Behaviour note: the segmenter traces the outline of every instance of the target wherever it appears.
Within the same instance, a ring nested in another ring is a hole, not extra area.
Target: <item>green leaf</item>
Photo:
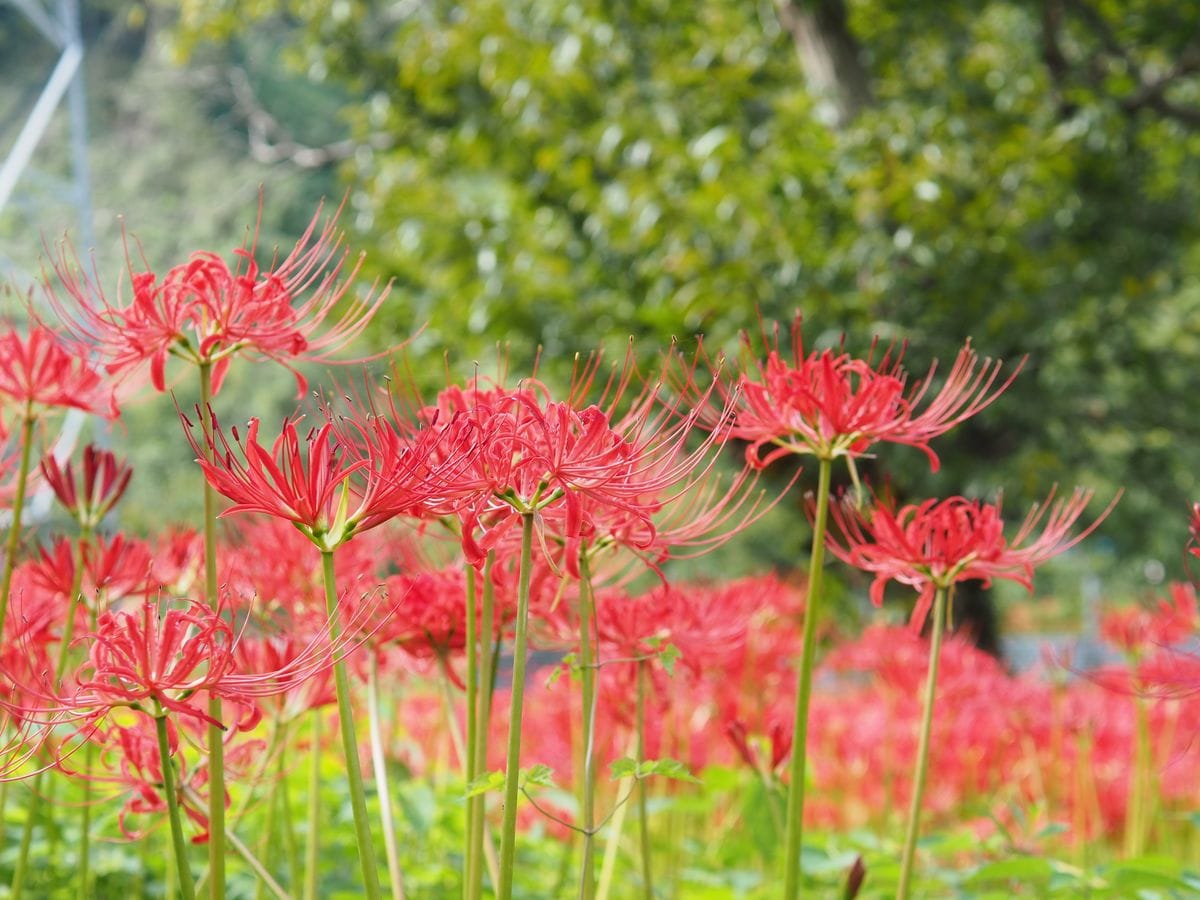
[[[636,776],[638,768],[637,762],[630,758],[627,757],[615,760],[610,765],[610,777],[614,780],[632,776]]]
[[[1057,822],[1052,822],[1038,830],[1035,836],[1039,840],[1062,834],[1068,831],[1068,826],[1063,823]]]
[[[678,648],[674,644],[668,643],[659,650],[659,658],[664,668],[669,676],[674,676],[674,671],[675,663],[682,655]]]
[[[639,779],[655,776],[660,776],[677,780],[689,781],[698,784],[702,782],[689,771],[685,765],[677,760],[667,758],[655,760],[645,760],[640,763],[627,757],[613,761],[610,765],[610,774],[613,779],[632,777]]]
[[[545,685],[548,688],[552,687],[565,673],[569,671],[568,667],[561,665],[553,668],[546,680]]]
[[[505,782],[505,773],[501,771],[492,771],[478,777],[468,784],[463,798],[469,798],[502,788]]]
[[[538,764],[526,770],[521,770],[519,784],[522,788],[531,785],[538,785],[546,787],[552,787],[556,785],[553,779],[553,771],[549,766],[542,764]]]
[[[637,765],[636,774],[639,779],[655,775],[677,780],[686,781],[698,784],[702,783],[699,778],[695,777],[683,763],[677,760],[669,758],[654,760],[646,760]]]
[[[1126,896],[1137,890],[1161,888],[1191,889],[1189,883],[1183,879],[1182,867],[1179,861],[1171,858],[1159,856],[1144,856],[1124,860],[1107,868],[1104,875],[1112,887]]]

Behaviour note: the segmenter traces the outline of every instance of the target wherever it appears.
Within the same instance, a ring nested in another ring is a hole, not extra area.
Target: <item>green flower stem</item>
[[[225,893],[225,838],[226,834],[225,813],[225,784],[222,728],[210,723],[207,735],[209,758],[209,805],[208,809],[210,828],[209,853],[209,893],[211,900],[223,900]],[[203,521],[206,598],[214,611],[219,609],[219,592],[216,539],[216,492],[202,474],[203,496]],[[201,417],[207,416],[212,397],[212,362],[201,362],[199,368]],[[221,700],[215,696],[210,696],[208,714],[215,723],[222,720]]]
[[[228,842],[250,867],[259,879],[258,884],[266,887],[279,900],[290,900],[289,895],[278,883],[258,858],[254,856],[246,845],[232,832],[228,832],[226,836]]]
[[[646,779],[638,779],[637,789],[643,892],[644,897],[648,900],[653,900],[654,896],[651,862],[651,843],[647,807],[647,788]],[[646,704],[648,664],[644,659],[637,662],[636,705],[636,758],[639,764],[646,759],[645,735],[646,729]]]
[[[174,867],[166,862],[164,872],[164,890],[163,892],[164,900],[175,900],[177,894],[179,890],[179,879]],[[169,843],[169,836],[167,836],[168,849],[163,852],[164,862],[170,854]]]
[[[438,653],[439,690],[443,713],[445,717],[450,738],[452,750],[460,769],[465,770],[467,746],[455,713],[452,684],[449,674],[449,664],[445,653]]]
[[[368,817],[354,724],[350,701],[350,686],[345,661],[340,659],[334,663],[335,688],[340,727],[360,863],[363,875],[365,895],[371,900],[379,900],[380,894],[377,866]],[[335,652],[340,643],[341,631],[338,621],[338,606],[333,555],[332,551],[322,551],[322,565],[330,643]]]
[[[492,699],[495,685],[495,658],[498,654],[493,653],[494,615],[494,588],[491,577],[495,553],[489,552],[484,564],[481,614],[479,632],[479,670],[482,689],[479,693],[476,714],[474,758],[478,773],[487,767]],[[482,793],[468,802],[474,807],[474,814],[470,821],[471,829],[469,849],[467,900],[479,900],[482,895],[482,880],[483,866],[480,861],[485,852],[493,887],[498,884],[498,867],[494,858],[494,848],[490,841],[485,845],[486,807],[487,795]]]
[[[466,632],[465,636],[467,751],[465,763],[465,780],[468,785],[474,782],[478,774],[478,765],[476,756],[477,742],[477,712],[479,688],[477,617],[477,592],[476,571],[473,566],[468,566],[466,572]],[[472,853],[472,837],[474,829],[474,819],[479,812],[474,798],[469,798],[466,807],[466,815],[463,896],[469,900],[473,866],[478,864]]]
[[[227,840],[234,836],[257,798],[258,786],[268,782],[267,772],[273,761],[277,766],[279,778],[271,783],[268,803],[272,805],[284,773],[283,760],[287,734],[287,723],[283,722],[278,712],[273,717],[267,749],[259,757],[255,772],[244,780],[250,786],[240,799],[239,804],[225,815]],[[210,871],[207,865],[196,880],[196,890],[202,893],[208,883]],[[269,810],[268,822],[274,814],[273,810]]]
[[[32,455],[33,433],[36,417],[33,411],[33,405],[30,401],[26,406],[22,420],[20,458],[6,546],[3,574],[0,584],[0,635],[3,634],[9,604],[11,588],[21,530],[24,503]]]
[[[522,539],[518,588],[518,604],[513,653],[513,665],[506,766],[505,787],[498,894],[499,900],[511,900],[513,888],[513,873],[515,857],[516,817],[520,772],[521,729],[527,649],[534,513],[522,513]]]
[[[23,886],[28,867],[28,862],[34,827],[40,811],[41,786],[43,773],[39,773],[33,780],[28,805],[27,814],[23,828],[9,894],[10,900],[18,900],[23,894]]]
[[[279,772],[283,772],[282,764],[287,736],[288,725],[281,718],[281,713],[277,712],[272,718],[269,742],[266,750],[261,756],[256,770],[246,781],[252,787],[243,796],[237,807],[226,817],[227,825],[227,834],[236,833],[254,803],[256,796],[255,786],[263,784],[267,781],[267,772],[274,761]],[[197,884],[205,880],[203,875]]]
[[[608,900],[613,883],[617,859],[620,850],[621,838],[625,820],[630,807],[630,803],[621,803],[614,812],[608,828],[605,851],[596,893],[596,900]],[[616,789],[616,797],[626,797],[634,787],[634,776],[625,776],[619,780]]]
[[[90,838],[92,774],[94,769],[96,747],[94,741],[88,740],[84,748],[84,772],[82,787],[83,794],[82,801],[79,875],[78,880],[78,900],[88,900],[92,895],[90,891]],[[98,616],[98,609],[93,606],[88,613],[91,630],[95,632]],[[141,884],[141,872],[139,872],[139,887]],[[0,815],[0,821],[4,821],[1,813]]]
[[[1143,697],[1135,696],[1133,700],[1135,713],[1134,756],[1130,771],[1130,780],[1124,838],[1124,852],[1127,857],[1135,857],[1144,853],[1150,816],[1153,780],[1153,766],[1148,706]]]
[[[923,709],[912,795],[902,854],[900,879],[897,891],[897,900],[905,900],[909,895],[921,809],[928,768],[928,762],[940,651],[946,621],[947,589],[939,585],[936,590],[932,614],[933,622],[927,678],[923,698]]]
[[[45,769],[34,777],[10,890],[10,897],[15,899],[23,896],[23,887],[27,873],[33,832],[40,817],[44,794]],[[83,573],[83,561],[82,546],[91,538],[91,528],[83,528],[74,552],[74,570],[69,594],[68,607],[56,659],[54,685],[58,685],[61,681],[67,665],[74,627],[74,621],[78,610]],[[85,822],[84,841],[81,849],[85,855],[81,864],[81,884],[86,885],[87,877],[87,836]],[[84,817],[90,816],[86,803],[83,809]]]
[[[818,464],[819,474],[815,517],[808,577],[808,588],[803,628],[802,649],[798,679],[786,819],[784,900],[795,900],[800,896],[801,878],[801,857],[806,769],[806,743],[816,644],[816,628],[821,605],[826,530],[830,495],[832,461],[821,457]]]
[[[289,886],[295,891],[301,884],[301,870],[295,828],[295,819],[293,815],[291,803],[291,793],[289,787],[285,762],[287,754],[282,752],[277,755],[277,772],[276,777],[280,784],[281,805],[283,814],[284,825],[283,832],[289,879]]]
[[[276,795],[277,783],[272,783],[271,787],[264,800],[265,812],[259,838],[257,855],[266,858],[270,858],[272,844],[275,838],[277,818],[277,799]],[[255,886],[254,900],[264,900],[266,890],[268,886],[267,882],[260,877]],[[228,836],[232,845],[234,836],[231,832]]]
[[[234,833],[231,829],[226,835],[228,843],[243,859],[259,879],[256,888],[256,895],[263,888],[267,889],[279,900],[290,900],[289,895],[274,878],[266,867]],[[193,791],[185,785],[183,789],[189,800],[194,803],[200,802],[201,798]],[[273,791],[267,804],[274,805],[275,796]]]
[[[452,684],[449,674],[449,663],[445,653],[438,656],[439,666],[439,692],[450,738],[452,751],[460,767],[464,766],[466,750],[466,742],[455,714]],[[499,872],[492,837],[486,823],[481,820],[479,826],[483,836],[482,855],[493,884],[499,883]]]
[[[390,885],[393,900],[404,900],[405,894],[403,874],[400,866],[384,743],[382,738],[380,697],[379,692],[379,663],[377,649],[372,647],[368,651],[370,655],[367,688],[367,699],[369,734],[374,776],[379,800],[381,826],[384,832],[384,845]]]
[[[90,834],[91,812],[91,780],[95,759],[95,745],[89,740],[84,748],[84,775],[82,781],[81,820],[81,830],[79,850],[78,893],[78,900],[87,900],[92,896],[90,890]]]
[[[170,755],[167,719],[160,705],[155,701],[155,720],[163,782],[163,792],[166,800],[179,885],[184,900],[194,900],[195,894],[187,857],[187,845],[184,836],[175,781],[174,762]]]
[[[74,623],[81,600],[81,588],[85,563],[83,548],[92,538],[92,528],[82,526],[74,554],[74,572],[68,600],[68,607],[64,623],[55,670],[55,685],[59,683],[64,675],[69,656],[70,647],[73,640]]]
[[[580,789],[581,824],[583,846],[579,893],[580,900],[593,900],[595,893],[595,766],[594,731],[596,708],[596,670],[592,632],[594,602],[587,551],[585,546],[579,553],[580,574],[579,593],[579,634],[582,705],[582,737],[583,753],[582,778]]]
[[[317,896],[319,815],[320,811],[321,765],[321,710],[317,708],[312,710],[310,760],[310,775],[308,788],[307,825],[305,864],[304,900],[316,900]]]

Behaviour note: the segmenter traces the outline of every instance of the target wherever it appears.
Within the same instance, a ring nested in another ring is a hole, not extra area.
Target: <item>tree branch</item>
[[[1043,58],[1050,76],[1060,90],[1074,83],[1086,85],[1098,94],[1107,96],[1127,114],[1132,115],[1142,110],[1150,110],[1190,127],[1200,127],[1200,108],[1171,101],[1166,95],[1170,88],[1186,77],[1200,71],[1200,35],[1191,40],[1174,64],[1161,73],[1140,62],[1135,48],[1122,44],[1115,30],[1099,11],[1083,0],[1042,0]],[[1098,41],[1099,48],[1085,59],[1072,61],[1063,49],[1062,34],[1069,14]],[[1106,85],[1107,77],[1116,67],[1134,79],[1136,88],[1120,95],[1112,93]],[[1063,102],[1064,113],[1072,113],[1073,107]]]
[[[309,146],[294,140],[287,128],[261,103],[246,72],[239,67],[228,67],[224,73],[231,90],[236,109],[246,121],[250,153],[256,161],[267,164],[286,161],[298,167],[307,169],[323,167],[350,157],[362,144],[352,139],[345,139],[320,146]],[[391,143],[384,135],[375,135],[366,144],[380,149]]]

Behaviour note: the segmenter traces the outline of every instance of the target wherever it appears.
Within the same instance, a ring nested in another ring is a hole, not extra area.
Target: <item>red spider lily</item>
[[[348,255],[336,226],[336,214],[320,226],[320,208],[290,253],[263,272],[255,260],[257,233],[249,247],[235,251],[237,261],[233,267],[211,252],[196,252],[187,263],[170,269],[160,282],[152,272],[134,272],[130,263],[132,297],[111,302],[99,286],[99,277],[91,277],[64,252],[55,265],[57,276],[75,304],[68,306],[48,290],[53,308],[72,336],[101,353],[109,372],[123,379],[148,360],[154,388],[165,391],[165,365],[168,354],[213,367],[213,393],[218,392],[232,356],[244,351],[281,363],[293,373],[303,394],[307,383],[293,364],[298,361],[335,362],[332,356],[358,336],[387,296],[387,289],[367,299],[349,299],[347,308],[327,330],[320,331],[345,299],[362,263],[361,257],[346,271]]]
[[[254,726],[260,716],[256,700],[290,690],[329,667],[331,652],[335,662],[352,648],[349,642],[331,650],[323,637],[317,637],[278,669],[262,672],[238,672],[234,631],[223,616],[227,601],[217,611],[198,601],[187,600],[185,607],[167,606],[146,598],[136,610],[101,612],[94,632],[80,639],[88,646],[88,659],[73,676],[74,687],[64,693],[43,675],[23,685],[29,702],[11,705],[14,712],[37,719],[49,727],[72,721],[96,722],[114,708],[127,707],[152,715],[156,710],[146,702],[156,703],[185,722],[210,723],[203,694],[219,696],[242,713],[234,725],[240,731]],[[362,626],[357,619],[351,625]]]
[[[220,559],[220,578],[235,599],[253,600],[253,612],[246,610],[256,621],[263,621],[263,631],[273,631],[325,616],[320,570],[314,570],[310,553],[312,542],[286,519],[254,517],[241,520],[235,536],[224,545]],[[339,592],[352,596],[368,594],[381,582],[377,572],[381,561],[405,569],[412,554],[411,542],[388,533],[386,529],[378,529],[360,535],[338,548],[337,588]]]
[[[874,344],[866,359],[857,359],[841,350],[805,351],[801,330],[801,316],[797,314],[791,326],[791,359],[786,361],[780,348],[779,327],[775,325],[773,339],[763,338],[768,348],[766,363],[754,362],[738,381],[742,391],[735,419],[729,429],[732,436],[750,442],[746,452],[749,463],[760,468],[787,454],[809,454],[825,459],[862,456],[874,443],[887,442],[911,445],[926,453],[935,472],[940,462],[928,443],[989,405],[1012,383],[1024,361],[998,385],[1002,363],[979,358],[968,342],[959,353],[941,388],[926,402],[932,388],[937,365],[913,385],[902,365],[903,349],[893,357],[890,347],[877,362],[873,360]],[[749,337],[742,336],[748,355],[754,355]]]
[[[12,746],[0,748],[0,773],[12,772],[41,747],[50,748],[53,764],[62,767],[66,759],[104,727],[105,717],[115,709],[129,708],[149,718],[164,709],[170,726],[191,726],[198,739],[213,720],[207,712],[209,696],[221,696],[228,722],[215,724],[230,734],[252,730],[262,717],[261,700],[280,694],[298,693],[306,682],[319,677],[354,647],[348,640],[332,648],[322,632],[280,661],[277,668],[259,671],[239,671],[233,630],[224,618],[227,602],[215,611],[204,603],[186,600],[187,606],[165,608],[154,600],[144,600],[139,609],[101,613],[96,631],[80,639],[88,648],[88,660],[61,685],[52,680],[46,647],[47,627],[16,635],[11,627],[0,661],[5,683],[13,686],[0,697],[0,708],[20,728]],[[36,603],[35,609],[61,609],[61,604]],[[76,725],[75,732],[62,739],[63,726]],[[348,627],[362,629],[362,621],[356,616]],[[202,785],[207,776],[203,769],[195,776]],[[361,616],[370,616],[371,608],[366,606]],[[19,778],[37,773],[23,770]],[[27,623],[25,615],[12,620]]]
[[[758,747],[752,747],[745,724],[738,720],[725,722],[723,732],[733,745],[739,756],[745,763],[765,777],[772,774],[777,773],[790,754],[792,739],[790,726],[779,720],[770,723],[766,737],[769,747],[769,761],[762,760]]]
[[[343,467],[332,438],[332,426],[327,424],[307,436],[307,460],[301,450],[301,441],[294,421],[286,421],[269,453],[258,441],[259,419],[251,418],[244,444],[235,426],[233,436],[245,461],[239,463],[211,411],[210,425],[203,430],[210,454],[205,452],[192,434],[190,421],[187,434],[197,455],[197,459],[212,487],[236,503],[222,515],[245,511],[261,512],[291,521],[314,541],[319,542],[328,534],[331,547],[342,541],[351,522],[348,512],[349,487],[346,483],[356,470],[364,468],[367,461],[354,461]],[[338,503],[344,495],[347,504]]]
[[[151,814],[158,818],[167,811],[167,803],[162,793],[164,779],[156,732],[152,720],[147,717],[137,717],[131,726],[114,726],[98,736],[96,742],[104,748],[99,758],[102,769],[112,769],[111,775],[92,776],[102,781],[112,781],[130,794],[117,818],[120,831],[129,840],[139,840],[145,835],[129,825],[132,817]],[[190,777],[179,750],[178,731],[168,718],[168,745],[170,757],[180,765],[180,783]],[[206,810],[180,797],[180,805],[186,815],[205,832],[208,826]]]
[[[83,544],[81,550],[83,572],[78,584],[78,591],[93,609],[100,608],[102,599],[107,605],[125,598],[148,595],[161,587],[153,572],[155,561],[147,544],[119,533],[109,538],[99,536]],[[75,583],[77,562],[72,541],[61,537],[49,548],[39,547],[37,560],[30,563],[30,577],[35,583],[66,599]]]
[[[419,657],[443,657],[450,653],[465,648],[466,575],[462,569],[447,569],[434,572],[423,572],[393,576],[387,579],[388,607],[387,624],[377,635],[378,640],[397,643],[407,654]]]
[[[330,651],[324,622],[314,618],[309,624],[293,623],[286,633],[266,635],[245,635],[237,642],[236,651],[239,670],[247,675],[274,677],[275,673],[284,673],[279,692],[265,700],[273,701],[273,718],[281,722],[289,722],[313,709],[334,704],[335,698],[332,676],[333,655]],[[313,661],[324,657],[324,665],[314,668]],[[311,673],[302,678],[294,676],[299,672]]]
[[[1163,648],[1137,664],[1135,671],[1121,676],[1111,670],[1095,673],[1097,681],[1107,688],[1159,699],[1174,699],[1193,698],[1200,693],[1200,654],[1177,648]]]
[[[89,444],[83,450],[82,485],[77,483],[76,474],[70,461],[61,465],[54,455],[45,456],[40,467],[44,478],[64,507],[82,528],[93,529],[122,497],[131,478],[132,469],[110,452]]]
[[[1102,636],[1128,656],[1136,659],[1153,650],[1171,647],[1193,637],[1200,622],[1195,587],[1185,583],[1174,583],[1169,588],[1170,598],[1160,598],[1152,610],[1138,605],[1106,612],[1102,618],[1100,628]]]
[[[182,716],[198,717],[220,726],[202,710],[187,700],[199,690],[224,696],[227,691],[226,678],[235,671],[232,628],[223,618],[202,602],[189,601],[187,609],[175,607],[163,610],[160,603],[146,599],[139,610],[100,613],[95,634],[90,636],[89,658],[78,674],[78,686],[72,700],[77,709],[90,707],[99,711],[124,706],[145,710],[144,703],[150,701]],[[235,691],[229,699],[239,699]]]
[[[165,589],[174,596],[187,596],[200,575],[203,564],[203,536],[197,531],[185,529],[169,529],[155,544],[155,570]]]
[[[841,560],[876,575],[870,589],[871,602],[880,607],[886,583],[894,580],[918,589],[919,595],[910,627],[921,630],[937,589],[948,589],[960,581],[976,579],[989,583],[994,577],[1012,580],[1031,590],[1034,567],[1074,546],[1093,531],[1112,509],[1120,494],[1093,523],[1073,538],[1069,533],[1092,497],[1092,491],[1077,489],[1070,499],[1053,500],[1053,491],[1045,503],[1033,506],[1010,543],[1005,537],[1000,505],[957,497],[894,508],[881,502],[863,515],[835,504],[832,515],[837,528],[831,529],[827,542],[830,551]]]
[[[43,326],[38,325],[31,328],[26,337],[11,329],[0,336],[0,394],[22,405],[46,407],[74,408],[112,419],[119,414],[111,388],[105,385],[101,375],[91,367],[80,353],[67,347],[58,334]]]
[[[1155,607],[1134,606],[1108,611],[1102,616],[1100,627],[1101,636],[1123,653],[1129,664],[1124,666],[1109,666],[1083,673],[1085,677],[1112,691],[1133,695],[1161,698],[1184,697],[1200,692],[1200,659],[1184,645],[1195,636],[1200,620],[1196,590],[1191,584],[1175,583],[1169,586],[1169,598],[1159,598]]]
[[[6,618],[3,639],[0,643],[0,671],[6,677],[0,678],[0,704],[23,717],[18,709],[36,707],[38,702],[36,689],[30,692],[30,686],[37,685],[46,672],[52,671],[51,648],[60,632],[66,613],[65,595],[46,590],[39,582],[30,563],[23,563],[15,570],[12,590],[11,615]]]
[[[211,410],[202,430],[207,449],[202,448],[186,419],[188,438],[211,485],[236,504],[221,515],[244,511],[260,512],[290,521],[323,550],[332,550],[359,532],[374,528],[398,514],[420,512],[426,504],[437,503],[446,484],[429,461],[437,456],[429,448],[440,438],[432,431],[424,432],[424,443],[406,444],[385,421],[377,417],[364,424],[343,421],[340,433],[330,420],[308,434],[304,453],[294,419],[286,422],[269,452],[258,441],[259,419],[251,418],[244,443],[235,427],[231,434],[241,453],[235,455]],[[352,428],[363,440],[344,439]]]
[[[142,816],[151,816],[160,823],[168,808],[163,792],[162,764],[154,726],[150,718],[138,716],[127,724],[113,725],[89,737],[100,749],[95,772],[81,772],[60,761],[60,768],[70,776],[112,786],[125,801],[118,816],[118,825],[123,836],[130,840],[140,840],[147,832],[136,828],[134,820]],[[181,746],[178,730],[168,718],[168,744],[170,756],[179,769],[177,780],[179,806],[201,831],[191,839],[196,845],[206,842],[209,836],[208,801],[204,794],[208,780],[206,766],[188,767]],[[252,739],[227,748],[224,758],[230,771],[242,775],[249,773],[256,758],[262,755],[263,743]]]

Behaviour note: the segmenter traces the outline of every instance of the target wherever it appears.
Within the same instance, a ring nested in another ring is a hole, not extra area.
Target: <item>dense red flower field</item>
[[[227,262],[203,252],[159,277],[134,268],[114,295],[64,257],[48,287],[52,314],[0,334],[0,378],[5,444],[1,495],[11,512],[0,595],[3,766],[6,804],[13,895],[103,895],[158,881],[183,895],[426,896],[794,896],[813,890],[906,896],[973,884],[982,891],[1123,891],[1140,875],[1164,890],[1195,889],[1200,687],[1195,588],[1180,582],[1153,603],[1114,609],[1102,621],[1113,663],[1085,670],[1063,653],[1017,675],[951,627],[957,586],[1008,578],[1033,592],[1036,567],[1079,543],[1105,519],[1087,488],[1056,494],[1009,525],[999,502],[954,496],[901,504],[860,480],[855,461],[898,444],[918,447],[937,470],[936,438],[998,401],[1021,369],[981,358],[966,344],[949,370],[910,377],[899,349],[805,349],[801,319],[746,340],[742,361],[668,349],[652,366],[629,357],[609,370],[593,355],[562,394],[534,378],[465,381],[426,399],[400,379],[365,380],[343,400],[320,399],[273,431],[250,409],[245,430],[219,421],[209,405],[230,366],[329,360],[359,335],[387,291],[357,300],[336,226],[317,217],[293,251],[267,268],[249,244]],[[64,409],[114,417],[139,394],[188,382],[201,399],[153,438],[191,442],[204,520],[149,539],[121,533],[114,517],[134,471],[109,451],[89,444],[75,461],[52,443]],[[747,530],[778,502],[799,502],[810,475],[811,558],[807,572],[676,582],[671,560],[701,555]],[[852,627],[826,595],[826,571],[865,572],[877,608],[890,582],[911,593],[909,624]],[[26,522],[27,499],[43,487],[58,499],[60,529]],[[759,473],[796,455],[811,467],[773,490]],[[67,876],[43,857],[64,832],[76,835]],[[139,849],[169,839],[170,866],[151,864]],[[853,490],[832,491],[833,467],[846,467]],[[113,870],[110,841],[126,848],[124,875]]]

